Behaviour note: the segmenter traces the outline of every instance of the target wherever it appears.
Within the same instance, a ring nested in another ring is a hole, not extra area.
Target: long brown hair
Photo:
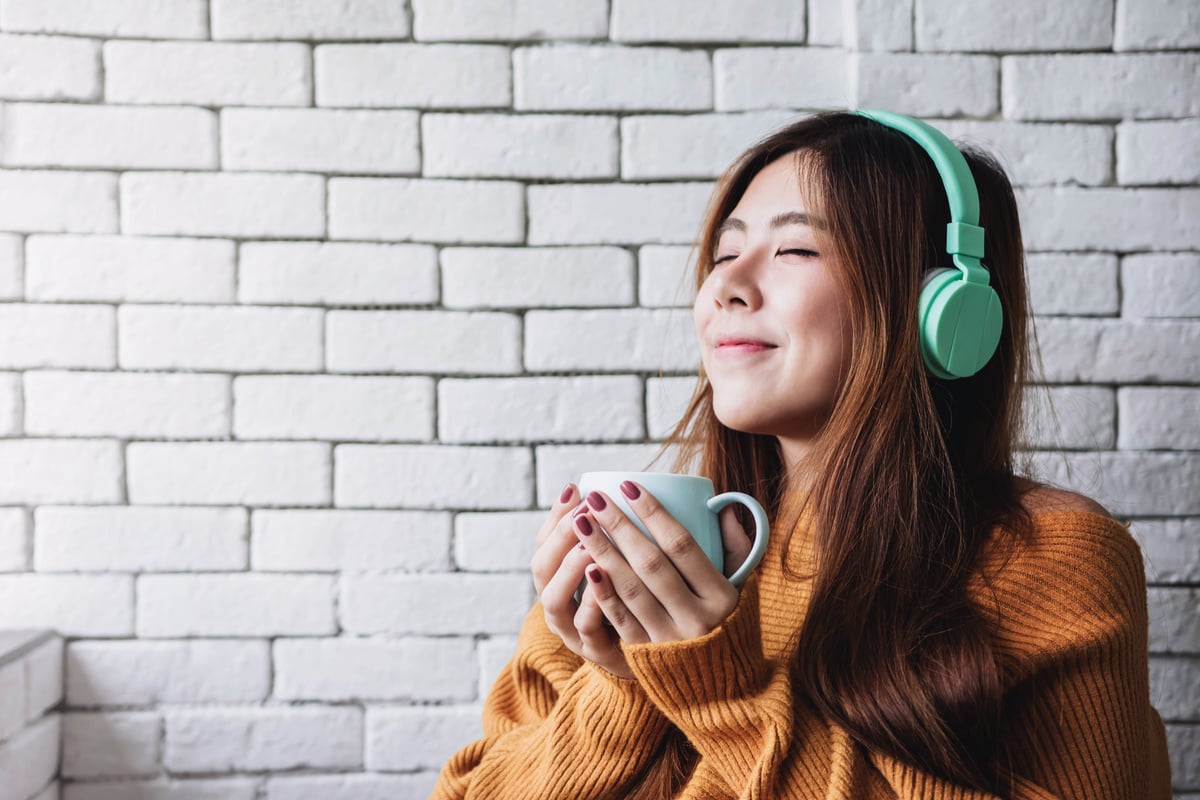
[[[1020,432],[1022,395],[1026,373],[1028,308],[1021,237],[1012,186],[998,162],[981,150],[963,148],[979,191],[988,270],[1006,315],[998,351],[973,377],[945,382],[925,371],[919,354],[916,309],[923,275],[945,263],[946,192],[929,156],[909,136],[849,113],[823,113],[793,123],[752,146],[720,177],[703,224],[696,261],[697,287],[711,270],[718,229],[760,170],[784,155],[795,154],[807,206],[824,221],[817,240],[824,258],[833,265],[847,302],[851,329],[849,367],[830,414],[803,466],[787,472],[775,437],[730,430],[714,416],[711,387],[702,372],[688,410],[666,444],[678,447],[678,462],[711,477],[718,491],[747,490],[765,502],[785,536],[785,570],[789,543],[803,509],[815,557],[811,598],[793,662],[794,684],[826,717],[846,729],[861,745],[962,785],[1003,794],[1004,752],[1000,752],[1001,684],[991,645],[993,612],[968,600],[967,584],[995,525],[1022,536],[1031,529],[1014,474],[1014,448]]]

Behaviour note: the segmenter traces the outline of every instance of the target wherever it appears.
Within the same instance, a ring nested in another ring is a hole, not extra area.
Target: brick
[[[0,170],[0,229],[22,232],[114,233],[118,228],[117,179],[114,174],[94,172]]]
[[[166,733],[162,765],[170,772],[282,771],[299,768],[357,768],[362,766],[363,744],[363,711],[355,707],[300,707],[185,709],[170,709],[164,715]]]
[[[482,633],[516,633],[531,604],[532,585],[527,575],[490,575],[468,574],[430,575],[384,575],[366,573],[343,577],[339,608],[341,623],[346,631],[358,634],[386,634],[472,635]]]
[[[1180,185],[1200,183],[1200,120],[1123,122],[1116,127],[1117,177],[1121,184],[1173,184]]]
[[[640,380],[634,376],[591,376],[570,378],[444,379],[438,385],[438,437],[440,441],[469,443],[552,441],[615,441],[640,439],[644,434],[641,417],[642,391]]]
[[[1121,387],[1117,392],[1120,420],[1118,444],[1120,449],[1185,450],[1200,450],[1200,428],[1195,424],[1200,415],[1200,388],[1164,387]]]
[[[528,188],[529,216],[528,243],[533,245],[578,244],[638,244],[649,243],[672,244],[691,243],[698,234],[702,217],[712,189],[711,183],[589,184],[534,185]]]
[[[343,774],[325,775],[271,776],[267,778],[263,800],[388,800],[392,798],[421,798],[430,796],[434,791],[438,776],[438,772],[428,771],[417,773],[388,775],[382,774]]]
[[[643,307],[662,307],[689,308],[693,305],[695,292],[691,259],[696,254],[693,248],[682,246],[647,245],[638,250],[638,304]]]
[[[211,8],[213,39],[369,39],[406,38],[410,34],[406,3],[387,0],[354,0],[333,4],[319,0],[212,0]]]
[[[339,638],[308,640],[276,639],[273,646],[274,669],[274,697],[281,700],[343,702],[370,700],[399,701],[459,701],[475,699],[475,671],[473,642],[466,638],[407,638],[397,640]]]
[[[1200,591],[1195,588],[1179,588],[1149,587],[1148,592],[1149,620],[1149,645],[1151,653],[1195,653],[1200,647]]]
[[[536,480],[538,506],[549,507],[558,497],[567,481],[577,482],[583,473],[591,471],[618,470],[638,470],[669,471],[670,457],[660,462],[654,461],[661,447],[654,444],[599,444],[595,445],[541,445],[536,448],[537,475]]]
[[[1118,283],[1118,266],[1116,257],[1108,254],[1075,254],[1042,253],[1026,255],[1027,285],[1033,312],[1038,315],[1115,316],[1120,312],[1122,288]]]
[[[633,259],[626,250],[615,247],[560,247],[520,248],[446,248],[441,251],[441,268],[444,306],[470,308],[523,308],[545,306],[627,306],[634,303],[634,278]]]
[[[1164,720],[1200,721],[1200,661],[1190,658],[1166,657],[1154,657],[1149,660],[1151,701]]]
[[[529,507],[532,462],[528,449],[518,447],[482,447],[423,445],[340,445],[335,448],[335,505],[343,507],[396,507],[422,509],[500,509]]]
[[[327,315],[327,368],[333,372],[426,372],[446,374],[465,373],[500,374],[517,372],[521,367],[520,322],[517,316],[503,313],[427,311],[330,311]]]
[[[16,300],[24,298],[24,243],[21,236],[7,234],[0,234],[0,299]]]
[[[699,359],[691,313],[678,309],[631,309],[625,310],[531,311],[526,315],[525,335],[526,368],[531,371],[692,371],[698,367]]]
[[[323,312],[318,309],[258,308],[244,307],[198,307],[123,305],[118,312],[118,336],[121,367],[135,369],[207,369],[275,372],[320,370],[323,362],[322,332]]]
[[[26,724],[25,707],[25,681],[26,671],[23,659],[17,659],[0,665],[0,742],[6,741],[22,730]]]
[[[424,114],[421,124],[425,176],[558,179],[616,178],[618,169],[617,119],[607,116],[534,114],[514,116],[499,114]]]
[[[136,781],[72,782],[65,784],[62,789],[63,800],[256,800],[259,778],[225,779],[157,779]]]
[[[527,573],[534,553],[536,534],[545,520],[546,511],[520,511],[518,512],[462,513],[455,516],[454,559],[457,569],[473,572],[514,572]]]
[[[602,110],[621,111],[706,110],[712,108],[712,70],[708,55],[705,51],[649,47],[625,47],[606,45],[553,45],[515,49],[513,56],[514,107],[521,110]],[[654,80],[645,80],[648,75],[654,75]]]
[[[248,703],[264,701],[270,691],[271,675],[269,644],[265,641],[196,639],[176,641],[73,641],[67,649],[66,694],[68,704],[73,707],[140,706],[180,703]]]
[[[1126,317],[1200,317],[1200,256],[1192,254],[1138,254],[1126,256],[1121,262],[1122,315]]]
[[[419,129],[417,113],[408,111],[376,111],[309,109],[225,109],[221,115],[221,164],[227,170],[265,170],[368,174],[414,174],[420,170],[421,158],[418,148]]]
[[[6,777],[5,790],[10,797],[23,799],[32,796],[59,774],[59,759],[62,723],[59,714],[53,714],[35,722],[11,739],[0,744],[0,773]]]
[[[938,120],[931,123],[961,144],[980,146],[998,156],[1014,184],[1020,186],[1054,185],[1061,184],[1096,185],[1111,184],[1113,177],[1113,133],[1110,127],[1097,125],[959,120]]]
[[[512,104],[512,71],[508,47],[453,44],[358,44],[354,45],[319,45],[314,50],[316,105],[351,107],[459,108],[507,108]],[[428,80],[431,75],[441,76],[440,80]],[[370,75],[372,80],[363,80],[364,75]]]
[[[878,53],[861,53],[855,56],[857,67],[857,106],[869,108],[886,108],[899,113],[917,116],[949,116],[990,117],[999,110],[999,60],[991,56],[948,54]]]
[[[217,442],[161,443],[144,442],[128,444],[126,476],[130,502],[137,504],[226,504],[263,506],[284,505],[309,506],[328,504],[330,498],[329,446],[321,443],[263,443]]]
[[[441,570],[448,567],[451,536],[451,519],[449,513],[340,510],[276,510],[254,512],[252,517],[251,566],[258,571],[340,572],[345,571],[391,569],[410,571]]]
[[[101,48],[98,42],[68,37],[13,35],[2,34],[0,38],[0,99],[49,101],[60,100],[92,101],[101,97]],[[7,28],[7,6],[3,11]]]
[[[94,3],[87,0],[4,0],[0,5],[0,12],[5,30],[35,33],[54,33],[111,38],[163,38],[202,39],[208,36],[208,17],[205,0],[107,0],[103,3]]]
[[[1013,0],[973,4],[969,7],[946,0],[924,0],[916,4],[915,26],[917,50],[960,51],[1017,52],[1109,49],[1113,42],[1113,0],[1071,0],[1050,5],[1034,0]]]
[[[470,40],[505,41],[583,39],[602,39],[607,36],[609,12],[607,0],[488,0],[413,0],[414,22],[414,38],[420,41],[443,40],[465,41]]]
[[[243,303],[322,305],[394,305],[435,303],[438,298],[437,250],[427,245],[387,245],[360,243],[305,242],[245,242],[240,247],[237,297]]]
[[[0,373],[0,434],[5,436],[20,434],[23,428],[23,405],[22,376],[17,373]]]
[[[638,0],[613,0],[610,37],[615,41],[632,42],[748,42],[769,41],[799,43],[805,41],[805,8],[803,4],[774,2],[770,0],[749,0],[736,4],[712,0],[667,0],[649,4]]]
[[[1111,449],[1116,445],[1117,405],[1113,390],[1105,387],[1061,386],[1029,386],[1025,394],[1025,422],[1027,429],[1022,443],[1022,447],[1049,449],[1075,449],[1092,450]]]
[[[1141,545],[1144,556],[1148,581],[1155,583],[1200,583],[1200,519],[1143,519],[1134,521],[1131,530]]]
[[[18,508],[0,508],[0,572],[24,572],[29,570],[29,554],[32,550],[31,541],[31,526],[26,510]]]
[[[96,576],[23,574],[19,575],[0,575],[0,624],[5,628],[51,628],[62,636],[87,637],[128,637],[134,633],[134,590],[132,577],[127,575],[112,575]]]
[[[525,211],[522,186],[515,182],[442,180],[438,179],[333,178],[329,182],[329,238],[392,241],[421,241],[439,243],[516,243],[524,239]]]
[[[125,173],[121,179],[121,213],[123,232],[164,235],[230,236],[242,238],[323,237],[326,227],[324,178],[316,175],[201,173]]]
[[[238,570],[247,567],[247,515],[244,509],[119,507],[89,508],[43,506],[34,510],[34,568],[42,572],[75,571],[117,571],[124,572]]]
[[[437,769],[457,750],[482,737],[481,712],[477,707],[446,707],[394,708],[373,708],[368,710],[366,721],[366,740],[365,765],[368,770],[390,770]]]
[[[60,705],[63,699],[64,645],[63,640],[56,635],[42,642],[24,657],[26,694],[25,701],[25,717],[27,721],[36,720]]]
[[[1025,245],[1030,250],[1106,250],[1126,252],[1145,250],[1191,249],[1200,247],[1200,189],[1131,189],[1056,187],[1019,190],[1017,194]]]
[[[807,0],[807,44],[814,46],[832,46],[839,47],[844,44],[844,13],[842,0]]]
[[[682,417],[695,390],[698,379],[690,377],[656,378],[648,379],[646,385],[646,414],[649,437],[653,439],[663,439],[671,432]]]
[[[914,0],[853,0],[844,6],[844,41],[848,48],[861,52],[913,51]]]
[[[778,111],[682,115],[647,115],[626,117],[621,120],[621,177],[625,180],[716,178],[748,147],[774,130],[793,120],[794,114]]]
[[[493,636],[477,640],[477,645],[480,655],[480,697],[487,696],[502,670],[515,652],[517,644],[517,637],[511,636]]]
[[[162,732],[162,721],[158,713],[138,712],[76,713],[63,714],[62,776],[68,778],[153,776],[159,772],[159,743]]]
[[[1157,320],[1140,320],[1041,318],[1036,326],[1046,379],[1051,382],[1153,383],[1162,382],[1195,382],[1200,379],[1200,323]]]
[[[1073,54],[1004,57],[1002,65],[1003,117],[1011,119],[1085,119],[1100,120],[1157,117],[1186,117],[1200,115],[1200,94],[1190,90],[1200,78],[1200,54]]]
[[[111,103],[200,105],[205,106],[302,106],[311,104],[312,82],[309,47],[296,43],[266,44],[250,43],[109,41],[104,44],[105,100]]]
[[[32,435],[49,436],[107,436],[130,439],[161,438],[208,438],[229,436],[231,415],[228,376],[214,375],[37,371],[25,374],[25,432]],[[87,397],[87,403],[80,403],[78,399]]]
[[[1113,50],[1153,50],[1200,47],[1200,8],[1188,0],[1139,0],[1139,2],[1117,2]]]
[[[1175,785],[1192,788],[1200,786],[1200,725],[1186,724],[1184,725],[1166,725],[1167,745],[1170,755],[1172,780]],[[1173,796],[1179,800],[1196,800],[1200,793],[1177,793]]]
[[[850,74],[846,53],[842,49],[819,48],[782,48],[748,47],[716,50],[713,56],[714,86],[714,108],[719,111],[733,111],[778,108],[816,108],[846,106],[849,100]]]
[[[307,439],[428,441],[434,434],[434,387],[432,379],[353,376],[242,376],[235,379],[233,385],[234,418],[233,433],[237,439]]]
[[[33,439],[0,440],[0,504],[33,505],[48,503],[116,503],[122,501],[122,457],[119,442],[100,440],[64,441]]]
[[[115,319],[112,307],[90,305],[0,304],[0,364],[8,368],[49,368],[58,367],[113,368],[116,360],[114,329]]]
[[[235,269],[235,246],[231,241],[120,236],[65,236],[35,235],[28,238],[26,246],[26,297],[40,301],[221,303],[234,301]]]
[[[1171,516],[1200,514],[1200,466],[1195,458],[1175,453],[1131,452],[1109,453],[1053,453],[1042,452],[1033,454],[1034,466],[1037,472],[1055,485],[1063,486],[1093,497],[1118,517],[1135,516]]]
[[[6,105],[2,110],[4,130],[2,156],[4,164],[10,166],[111,168],[116,169],[156,168],[211,169],[217,167],[217,135],[216,116],[209,110],[193,108],[145,108],[68,104],[19,104]]]
[[[137,590],[137,634],[139,638],[317,636],[332,635],[336,631],[335,612],[335,585],[332,576],[240,574],[203,575],[139,575]]]

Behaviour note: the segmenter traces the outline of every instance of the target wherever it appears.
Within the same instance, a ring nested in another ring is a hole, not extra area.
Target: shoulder
[[[1022,481],[1021,501],[1026,510],[1032,515],[1060,512],[1071,512],[1088,513],[1111,519],[1111,514],[1100,504],[1094,500],[1078,493],[1028,481]]]

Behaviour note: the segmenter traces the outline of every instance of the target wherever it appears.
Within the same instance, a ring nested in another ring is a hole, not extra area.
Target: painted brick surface
[[[898,0],[750,0],[740,3],[674,0],[0,0],[0,628],[51,628],[67,639],[28,656],[29,668],[0,673],[0,789],[30,800],[355,800],[428,796],[444,758],[479,734],[480,708],[534,596],[528,570],[535,535],[565,483],[594,468],[666,469],[673,453],[653,462],[697,382],[689,265],[713,184],[741,149],[807,110],[870,105],[921,115],[959,141],[995,152],[1019,190],[1031,301],[1044,368],[1026,396],[1026,446],[1039,476],[1093,495],[1130,524],[1142,547],[1150,589],[1152,692],[1168,724],[1178,797],[1200,797],[1197,586],[1200,581],[1200,443],[1195,432],[1200,386],[1200,13],[1192,0]],[[20,693],[45,717],[6,738],[8,697]]]

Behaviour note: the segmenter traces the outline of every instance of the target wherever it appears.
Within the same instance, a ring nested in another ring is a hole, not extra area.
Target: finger
[[[564,488],[556,501],[552,506],[537,534],[536,545],[540,546],[550,535],[561,518],[581,500],[578,490],[574,483],[569,482]]]
[[[724,555],[724,571],[727,576],[733,574],[746,560],[752,550],[752,541],[738,520],[735,506],[728,506],[719,513],[719,519]]]
[[[663,631],[672,620],[660,601],[626,559],[622,552],[604,532],[599,521],[593,516],[594,510],[589,503],[589,510],[575,518],[576,533],[593,561],[599,565],[610,579],[625,606],[648,631]],[[625,522],[648,547],[654,548],[618,509],[615,514]],[[661,560],[672,571],[664,556]]]
[[[585,571],[590,589],[585,594],[584,605],[595,605],[597,614],[602,618],[607,618],[619,637],[627,643],[642,643],[651,641],[647,631],[636,616],[632,613],[618,594],[611,580],[607,578],[602,568],[595,564],[590,564]]]
[[[689,532],[645,488],[627,480],[619,487],[627,503],[655,539],[652,543],[610,500],[601,511],[596,509],[593,501],[606,499],[594,491],[586,499],[593,514],[599,518],[627,559],[655,594],[667,602],[685,602],[691,597],[705,597],[720,589],[719,582],[725,580]]]
[[[558,569],[565,555],[574,547],[578,545],[578,540],[574,532],[572,513],[577,513],[586,507],[581,503],[575,507],[575,512],[562,514],[545,539],[536,550],[531,560],[531,569],[536,591],[540,596],[546,584]]]
[[[540,597],[547,625],[569,644],[578,644],[579,637],[574,625],[574,618],[579,606],[574,594],[583,580],[585,567],[592,562],[584,548],[577,546],[562,559],[560,567],[546,585]]]

